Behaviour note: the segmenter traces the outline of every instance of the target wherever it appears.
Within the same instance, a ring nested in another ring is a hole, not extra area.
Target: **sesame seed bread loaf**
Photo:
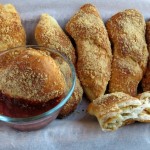
[[[111,70],[111,61],[112,57],[110,44],[105,26],[98,12],[94,6],[90,4],[84,4],[80,9],[68,22],[66,25],[66,30],[72,37],[74,39],[77,46],[77,52],[78,56],[77,65],[77,71],[79,78],[80,81],[87,96],[91,101],[104,94],[107,85],[110,78]]]
[[[148,52],[146,43],[145,38],[145,21],[142,15],[138,11],[133,9],[129,9],[122,12],[120,12],[110,18],[106,24],[106,26],[110,39],[112,43],[113,51],[112,72],[109,87],[109,92],[123,92],[133,96],[137,95],[137,89],[138,85],[141,80],[146,69],[148,57]]]
[[[11,48],[19,46],[22,46],[26,44],[26,35],[23,26],[22,26],[20,17],[14,6],[10,4],[2,5],[0,3],[0,51],[2,51]]]
[[[25,101],[29,103],[44,103],[55,98],[58,98],[65,94],[65,92],[66,86],[64,77],[62,73],[61,72],[59,67],[51,57],[43,54],[36,50],[31,48],[27,48],[27,49],[22,51],[20,47],[20,54],[18,54],[18,57],[10,57],[14,60],[11,60],[9,66],[5,61],[5,57],[2,58],[0,62],[0,66],[5,68],[0,73],[1,78],[0,83],[0,90],[2,94],[7,96],[10,98],[14,98],[19,101],[20,100]],[[5,55],[9,55],[13,54],[12,51],[7,51],[9,52]],[[19,47],[18,50],[19,52]]]
[[[149,59],[147,69],[142,81],[142,86],[144,91],[150,91],[150,21],[146,23],[146,40],[149,53]]]
[[[40,45],[54,49],[58,50],[62,53],[63,53],[75,64],[76,61],[75,50],[71,42],[68,37],[64,32],[57,22],[54,18],[47,14],[42,14],[40,18],[40,20],[37,25],[35,31],[35,38],[38,44],[39,45]]]
[[[58,51],[63,53],[71,60],[73,64],[75,64],[76,58],[75,54],[75,50],[70,40],[58,24],[56,20],[52,17],[47,14],[42,14],[38,23],[35,30],[35,38],[38,44],[46,47],[58,50]],[[58,117],[61,118],[62,118],[69,115],[70,113],[74,111],[82,99],[83,93],[83,91],[77,76],[76,77],[76,82],[75,89],[71,97],[67,103],[64,106],[60,112]],[[58,64],[61,70],[66,78],[70,79],[71,71],[67,63],[57,58],[55,58],[55,60]],[[71,83],[67,82],[67,89],[69,88]],[[46,53],[49,55],[51,54]]]

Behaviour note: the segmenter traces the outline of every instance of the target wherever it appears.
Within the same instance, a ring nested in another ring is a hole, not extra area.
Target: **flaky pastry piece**
[[[76,61],[75,50],[70,40],[59,25],[57,21],[51,16],[47,14],[42,14],[38,23],[35,30],[35,38],[38,44],[46,47],[58,50],[63,53],[75,64]]]
[[[56,20],[52,17],[47,14],[42,14],[40,20],[38,23],[35,30],[35,38],[38,44],[43,46],[58,50],[58,51],[63,53],[71,60],[74,65],[75,63],[76,58],[75,54],[75,50],[70,40],[58,24]],[[76,82],[75,89],[71,97],[67,103],[66,103],[62,109],[59,114],[59,118],[62,118],[69,115],[70,113],[74,111],[82,99],[83,94],[83,90],[81,86],[77,76],[76,77]],[[58,64],[65,77],[69,79],[70,77],[71,71],[67,63],[57,58],[55,58],[55,60]],[[69,88],[71,83],[66,82],[68,83],[67,88]],[[49,56],[50,54],[49,52],[49,54],[47,53]]]
[[[36,50],[31,48],[27,48],[26,50],[20,48],[20,53],[12,53],[12,50],[7,52],[7,57],[2,57],[0,63],[0,78],[1,76],[0,85],[0,92],[1,92],[3,96],[9,97],[9,99],[15,99],[19,101],[24,101],[28,103],[43,103],[47,102],[56,98],[59,98],[64,95],[66,91],[65,92],[66,86],[65,79],[59,67],[54,60],[54,59],[49,56],[43,54]],[[9,66],[5,58],[9,59],[10,61]],[[19,52],[19,47],[18,50]],[[14,57],[17,56],[19,57]]]
[[[90,4],[84,4],[80,9],[68,22],[66,25],[66,30],[72,37],[74,39],[77,46],[78,59],[77,62],[77,72],[85,93],[90,100],[96,99],[98,97],[103,95],[106,89],[106,87],[110,78],[111,70],[111,61],[112,57],[110,43],[109,41],[107,32],[103,22],[98,12],[94,6]]]
[[[98,98],[95,100],[90,104],[89,105],[87,110],[89,114],[96,116],[101,127],[103,131],[113,131],[118,129],[118,128],[127,124],[133,123],[143,109],[143,107],[141,107],[142,103],[138,98],[135,98],[129,95],[122,92],[117,92],[109,94],[108,94]]]
[[[145,38],[145,21],[142,15],[138,11],[133,9],[129,9],[122,12],[120,12],[110,18],[106,24],[106,26],[113,48],[112,72],[109,87],[109,91],[112,92],[123,92],[133,96],[137,95],[137,89],[138,85],[141,80],[146,69],[148,58],[148,52],[146,43]]]
[[[142,86],[144,91],[150,91],[150,21],[146,23],[146,40],[149,53],[149,59],[148,64],[145,75],[144,76],[142,82]]]
[[[26,44],[26,35],[23,26],[22,26],[20,17],[14,6],[10,4],[2,5],[0,3],[0,51],[2,51],[11,48],[19,46],[22,46]]]

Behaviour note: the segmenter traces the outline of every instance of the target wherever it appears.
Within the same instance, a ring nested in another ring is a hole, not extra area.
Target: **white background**
[[[88,102],[85,98],[75,112],[67,118],[60,120],[56,120],[43,129],[37,131],[27,132],[22,132],[16,131],[8,127],[0,121],[0,150],[48,150],[46,149],[52,150],[56,149],[57,150],[61,149],[68,150],[77,150],[75,149],[84,150],[98,149],[103,150],[124,150],[128,149],[137,150],[150,150],[150,124],[137,123],[121,128],[117,131],[108,133],[102,132],[97,121],[94,117],[88,115],[85,110]],[[144,16],[146,20],[150,18],[150,0],[100,0],[95,0],[91,1],[83,0],[24,0],[0,0],[0,3],[11,3],[15,5],[21,16],[22,21],[27,33],[27,44],[34,44],[34,32],[35,26],[39,20],[39,16],[43,13],[47,13],[51,15],[56,18],[60,25],[64,28],[65,24],[69,19],[80,7],[82,5],[90,2],[96,6],[100,13],[104,21],[105,21],[113,15],[119,11],[130,8],[135,8],[139,10]]]

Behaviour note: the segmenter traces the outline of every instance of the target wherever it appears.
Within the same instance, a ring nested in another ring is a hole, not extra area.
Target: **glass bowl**
[[[75,75],[75,71],[74,66],[64,55],[60,53],[56,50],[51,49],[40,46],[32,45],[28,45],[23,47],[18,47],[7,50],[4,51],[0,53],[0,61],[3,56],[7,56],[10,51],[14,53],[17,53],[22,50],[27,50],[30,48],[32,48],[38,50],[43,51],[47,53],[54,59],[67,64],[69,69],[70,69],[70,74],[68,79],[68,74],[66,78],[65,76],[67,75],[63,73],[63,70],[61,70],[65,78],[66,82],[69,86],[66,92],[59,102],[51,108],[47,110],[44,112],[38,113],[38,115],[28,116],[24,117],[20,117],[19,114],[16,109],[10,106],[10,102],[6,104],[7,98],[6,101],[1,101],[2,99],[1,94],[0,97],[0,121],[1,121],[5,123],[7,125],[18,130],[25,131],[36,130],[41,128],[45,126],[51,122],[55,119],[56,119],[58,115],[62,108],[70,98],[74,90],[75,86],[75,79],[76,81]],[[6,112],[17,113],[17,118],[15,115],[15,117],[7,115],[4,113],[3,112]],[[5,106],[5,107],[2,105],[3,103]],[[2,76],[1,79],[2,81]],[[7,108],[6,106],[7,104]]]

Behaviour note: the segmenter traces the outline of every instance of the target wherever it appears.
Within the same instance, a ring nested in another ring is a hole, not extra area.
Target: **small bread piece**
[[[23,26],[22,26],[20,17],[18,13],[14,7],[14,6],[10,4],[2,5],[0,3],[0,51],[2,51],[11,48],[19,46],[22,46],[26,44],[26,35]]]
[[[146,37],[147,45],[149,53],[149,60],[146,72],[143,78],[142,82],[142,86],[144,91],[150,91],[150,21],[146,23]]]
[[[54,18],[47,14],[42,14],[38,23],[35,30],[35,38],[38,44],[46,47],[58,50],[62,53],[64,53],[75,65],[76,58],[75,54],[75,50],[71,42],[68,37],[64,32],[57,22]]]
[[[150,91],[146,91],[148,92],[144,92],[138,95],[137,98],[139,98],[142,103],[141,107],[142,107],[143,110],[142,111],[138,116],[138,119],[137,117],[136,121],[143,122],[150,122]]]
[[[66,25],[66,30],[72,37],[75,40],[77,47],[78,58],[77,63],[77,72],[79,76],[79,79],[87,96],[91,101],[96,98],[103,95],[106,89],[106,87],[110,78],[111,70],[111,61],[112,57],[110,44],[105,26],[98,12],[94,6],[90,4],[85,4],[85,5],[81,7],[79,11],[72,17]]]
[[[113,46],[113,53],[114,51],[112,66],[112,72],[109,87],[109,92],[123,92],[133,96],[137,95],[137,89],[138,85],[141,80],[146,69],[148,58],[148,52],[146,43],[145,38],[145,21],[143,17],[138,11],[133,9],[129,9],[122,12],[120,12],[110,18],[106,24],[106,27],[111,41]]]
[[[38,23],[36,27],[35,34],[35,38],[38,44],[39,45],[40,45],[58,50],[58,51],[63,53],[71,60],[74,65],[75,63],[76,58],[75,54],[75,50],[70,40],[60,27],[55,19],[47,14],[42,14],[40,20]],[[60,112],[58,117],[61,118],[67,116],[74,111],[82,99],[83,93],[83,91],[77,76],[76,77],[76,82],[75,89],[71,97],[67,103],[64,106]],[[62,61],[56,57],[55,60],[56,61],[67,80],[67,78],[70,79],[71,70],[66,62]],[[67,82],[67,89],[69,88],[71,83]],[[49,52],[49,54],[47,53],[49,56],[50,54]]]
[[[96,116],[103,131],[112,131],[116,130],[120,127],[130,123],[133,123],[136,117],[136,119],[138,118],[138,114],[142,111],[142,107],[139,107],[143,104],[142,103],[138,98],[135,98],[129,95],[122,92],[116,92],[114,93],[108,94],[98,98],[95,100],[90,104],[89,105],[87,110],[89,114]]]
[[[7,96],[11,98],[14,98],[21,101],[21,100],[25,101],[29,103],[44,103],[55,98],[58,98],[62,96],[65,92],[66,86],[64,77],[58,66],[53,59],[49,56],[43,55],[36,50],[32,49],[33,48],[28,48],[28,49],[21,52],[18,56],[18,57],[13,58],[12,56],[13,61],[9,61],[12,63],[8,66],[6,62],[1,61],[1,66],[3,66],[4,68],[3,72],[2,70],[3,76],[0,81],[0,90],[2,94]],[[9,54],[12,54],[11,50]]]

